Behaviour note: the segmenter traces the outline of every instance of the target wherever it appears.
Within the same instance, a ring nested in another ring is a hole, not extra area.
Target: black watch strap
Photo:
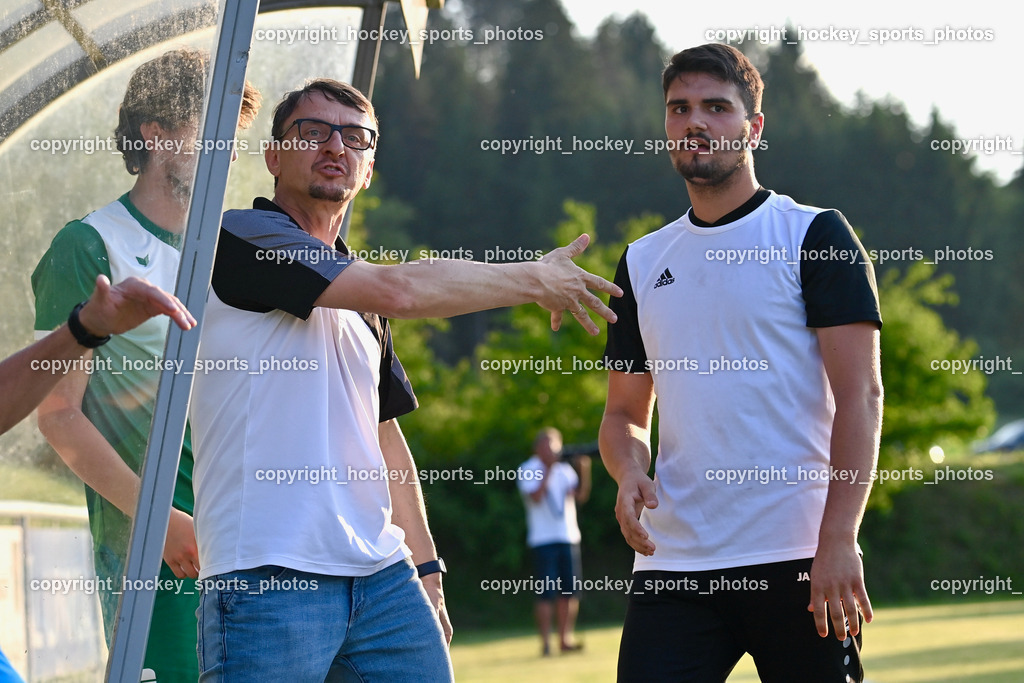
[[[75,306],[69,315],[67,323],[69,330],[79,344],[84,347],[92,349],[107,343],[111,338],[110,334],[104,337],[99,337],[92,334],[87,331],[80,321],[79,316],[81,310],[87,302],[82,302]]]
[[[437,559],[420,564],[416,566],[417,572],[419,577],[423,577],[432,574],[437,573],[446,574],[447,572],[446,566],[442,558],[437,558]]]

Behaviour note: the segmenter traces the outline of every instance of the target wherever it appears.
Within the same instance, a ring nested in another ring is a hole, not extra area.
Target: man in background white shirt
[[[526,508],[528,528],[528,544],[534,557],[536,578],[543,580],[544,590],[539,592],[535,608],[535,618],[542,641],[542,655],[550,655],[549,637],[554,606],[557,602],[557,619],[561,651],[565,653],[581,650],[582,645],[573,641],[572,635],[579,604],[576,588],[581,576],[580,544],[581,536],[577,522],[576,503],[584,503],[589,496],[591,483],[591,461],[588,455],[577,455],[568,462],[562,459],[562,435],[558,430],[550,427],[539,431],[534,443],[534,455],[521,466],[518,486]]]

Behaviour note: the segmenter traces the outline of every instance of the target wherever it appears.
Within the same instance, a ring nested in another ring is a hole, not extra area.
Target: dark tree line
[[[383,186],[381,207],[366,216],[371,236],[382,243],[470,250],[480,260],[488,249],[546,249],[553,246],[549,228],[561,219],[563,202],[571,198],[597,207],[597,233],[605,239],[619,239],[621,225],[631,217],[652,213],[670,221],[689,207],[684,185],[671,169],[665,152],[577,151],[570,156],[548,149],[539,154],[529,148],[516,154],[480,149],[482,141],[561,141],[561,151],[571,150],[571,141],[633,141],[632,151],[644,151],[646,142],[664,140],[660,69],[675,47],[661,45],[642,14],[602,24],[593,39],[579,39],[558,0],[516,0],[500,3],[467,0],[431,17],[432,28],[470,28],[479,42],[487,29],[522,27],[544,33],[542,40],[501,40],[482,45],[454,40],[426,46],[421,78],[415,81],[406,47],[385,43],[374,98],[383,127],[377,167]],[[755,153],[758,177],[764,185],[809,204],[840,208],[860,233],[866,246],[891,256],[875,262],[880,276],[893,267],[906,271],[915,256],[930,261],[936,249],[948,257],[934,268],[953,275],[961,304],[941,309],[945,322],[980,344],[979,356],[1017,357],[1024,368],[1024,344],[1016,332],[1024,323],[1024,257],[1016,247],[1016,230],[1024,221],[1024,174],[1003,188],[975,168],[974,159],[930,149],[930,140],[956,137],[955,131],[936,110],[924,130],[914,126],[898,102],[861,99],[854,108],[842,107],[829,94],[815,72],[802,65],[800,45],[782,44],[750,54],[765,78],[766,148]],[[436,343],[448,360],[466,355],[501,315],[455,320],[452,334]],[[1024,390],[1020,377],[1000,372],[990,377],[990,390],[1004,414],[1024,413]],[[395,12],[388,20],[400,28],[402,18]]]

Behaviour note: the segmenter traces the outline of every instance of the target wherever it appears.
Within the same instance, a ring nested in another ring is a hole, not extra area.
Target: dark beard
[[[314,199],[326,200],[333,202],[341,202],[348,199],[350,192],[348,188],[339,188],[331,187],[315,184],[311,184],[308,189],[309,196]]]
[[[714,187],[723,185],[737,171],[749,162],[749,134],[746,130],[740,139],[743,147],[732,163],[728,158],[716,157],[721,154],[731,155],[736,145],[731,145],[729,150],[719,150],[712,155],[696,155],[690,162],[674,161],[673,165],[677,172],[686,180],[702,187]]]

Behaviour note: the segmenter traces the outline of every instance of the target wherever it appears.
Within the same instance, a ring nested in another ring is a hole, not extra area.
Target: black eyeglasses
[[[327,143],[335,130],[339,132],[341,140],[344,146],[357,150],[365,150],[374,146],[377,132],[372,129],[355,125],[337,125],[315,119],[296,119],[289,128],[284,131],[279,139],[284,139],[284,134],[297,125],[299,138],[304,141],[316,144]]]

